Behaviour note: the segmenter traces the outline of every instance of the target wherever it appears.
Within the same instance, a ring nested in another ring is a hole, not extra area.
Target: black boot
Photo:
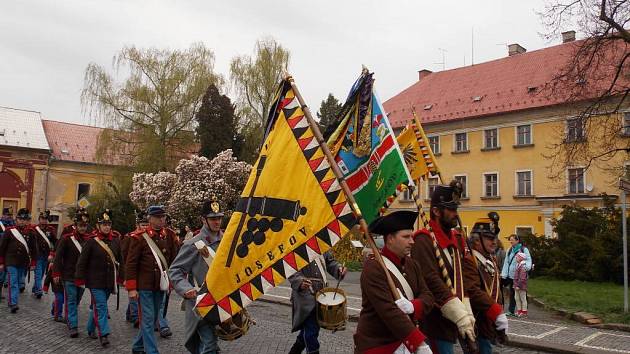
[[[109,344],[108,336],[106,335],[99,338],[101,343],[102,347],[106,347],[109,346],[110,342]]]
[[[300,342],[298,342],[296,341],[291,348],[289,352],[289,354],[301,354],[302,352],[305,348],[305,344]]]

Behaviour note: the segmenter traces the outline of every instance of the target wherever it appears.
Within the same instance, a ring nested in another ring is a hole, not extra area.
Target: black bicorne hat
[[[396,211],[376,219],[369,225],[369,232],[385,236],[386,235],[394,233],[401,230],[413,230],[418,215],[417,211],[400,210],[402,211]]]

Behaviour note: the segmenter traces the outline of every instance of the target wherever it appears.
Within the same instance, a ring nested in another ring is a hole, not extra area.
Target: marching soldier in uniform
[[[12,208],[3,208],[2,216],[0,218],[0,242],[4,236],[6,229],[10,226],[14,226],[15,222],[13,218]],[[3,288],[7,288],[6,277],[6,269],[2,269],[4,270],[0,270],[0,299],[4,299],[4,296],[2,294]]]
[[[383,260],[400,295],[398,301],[394,298],[382,266],[377,262],[374,255],[369,255],[364,264],[360,280],[362,297],[362,306],[354,339],[355,353],[385,354],[396,353],[432,353],[425,341],[425,336],[417,327],[418,321],[423,322],[433,307],[433,298],[422,277],[420,267],[409,256],[413,243],[413,229],[418,213],[413,211],[397,211],[376,219],[370,224],[369,232],[384,236],[384,246],[381,252]]]
[[[91,292],[91,308],[87,324],[87,331],[89,336],[94,339],[99,338],[101,344],[104,348],[109,345],[108,337],[110,333],[108,321],[108,306],[107,302],[111,294],[117,294],[118,284],[122,282],[120,264],[122,260],[120,245],[120,234],[112,229],[111,211],[107,209],[98,214],[96,230],[92,234],[90,239],[86,241],[76,266],[75,281],[76,286],[86,286]]]
[[[292,289],[291,297],[292,309],[292,332],[299,331],[296,341],[288,353],[293,354],[300,354],[304,349],[308,353],[319,353],[319,345],[318,337],[320,328],[316,316],[316,309],[317,305],[315,295],[318,291],[327,286],[327,280],[326,271],[338,280],[343,279],[347,272],[347,269],[337,262],[333,257],[332,252],[328,251],[300,270],[288,278]]]
[[[121,247],[122,259],[121,268],[124,268],[126,261],[127,253],[131,239],[131,233],[138,232],[143,230],[148,226],[147,216],[145,211],[136,211],[136,229],[126,234],[122,238],[121,243]],[[127,322],[133,323],[135,328],[138,328],[139,324],[138,319],[138,306],[137,299],[133,299],[129,297],[128,305],[126,311],[126,318]]]
[[[465,292],[463,272],[463,258],[465,254],[465,241],[458,232],[453,229],[457,224],[457,210],[461,193],[461,186],[454,181],[449,185],[438,185],[431,196],[430,221],[430,230],[426,229],[419,230],[415,235],[415,242],[411,253],[412,257],[421,267],[425,281],[435,300],[436,305],[428,315],[427,320],[423,324],[423,329],[429,338],[429,342],[434,353],[445,354],[452,354],[459,335],[465,342],[474,342],[475,338],[474,325],[474,317],[468,300],[465,296]]]
[[[78,337],[78,307],[81,301],[84,291],[84,287],[75,285],[75,273],[77,262],[82,251],[84,243],[89,239],[88,229],[89,215],[84,208],[78,209],[74,218],[74,227],[67,229],[72,231],[64,235],[60,238],[53,263],[53,282],[56,284],[62,284],[64,289],[65,305],[65,317],[69,330],[69,335],[72,339]]]
[[[473,312],[475,314],[477,331],[477,340],[481,354],[492,354],[492,345],[499,341],[503,341],[508,328],[508,321],[506,316],[503,312],[503,305],[500,300],[500,271],[496,263],[495,254],[499,229],[496,223],[498,215],[493,212],[489,215],[496,215],[496,219],[491,217],[492,222],[488,224],[478,224],[482,227],[489,225],[489,229],[483,228],[473,228],[470,237],[472,248],[472,254],[468,254],[464,260],[464,282],[466,291],[469,296]]]
[[[139,309],[139,319],[140,329],[133,343],[132,349],[133,353],[158,353],[157,343],[154,333],[154,325],[167,292],[170,286],[168,276],[166,272],[176,255],[178,250],[176,236],[172,230],[166,228],[166,213],[163,206],[150,206],[147,211],[149,225],[145,230],[137,231],[132,234],[127,256],[125,270],[126,287],[130,297],[138,299]]]
[[[7,227],[3,238],[0,244],[0,270],[6,270],[8,285],[8,303],[11,313],[15,313],[19,310],[18,303],[19,292],[23,292],[25,286],[24,283],[25,274],[30,271],[30,267],[35,265],[38,254],[37,244],[33,234],[33,229],[28,225],[31,218],[30,211],[24,207],[18,211],[16,219],[16,226]]]
[[[201,211],[201,219],[203,226],[199,233],[191,239],[185,241],[169,270],[169,275],[175,291],[184,298],[185,320],[185,347],[192,354],[215,354],[219,351],[216,332],[213,326],[196,315],[194,311],[195,302],[199,290],[204,283],[210,265],[223,234],[220,227],[224,215],[216,199],[204,201]]]
[[[32,292],[38,300],[43,296],[42,283],[43,279],[48,269],[48,265],[54,259],[56,240],[57,242],[55,227],[48,224],[50,219],[50,210],[45,211],[40,213],[38,219],[38,225],[34,227],[34,236],[38,246],[39,255],[36,261],[36,265],[34,273],[34,283],[32,288]]]

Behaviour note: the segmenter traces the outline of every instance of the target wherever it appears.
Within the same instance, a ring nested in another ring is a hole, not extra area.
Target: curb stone
[[[561,354],[610,354],[610,351],[605,351],[571,345],[548,342],[544,342],[537,339],[519,338],[515,339],[512,335],[508,340],[507,345],[514,347]]]
[[[553,311],[560,315],[569,319],[595,328],[616,330],[630,332],[630,325],[614,323],[603,323],[603,320],[597,316],[586,312],[580,311],[573,313],[563,309],[553,307],[540,300],[528,294],[528,300],[544,308],[544,309]]]

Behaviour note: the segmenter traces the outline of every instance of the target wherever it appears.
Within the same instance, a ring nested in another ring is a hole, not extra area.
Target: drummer
[[[291,284],[292,290],[291,298],[292,306],[292,332],[299,331],[296,341],[290,349],[289,354],[297,354],[302,353],[306,348],[306,353],[319,353],[319,344],[318,337],[320,328],[316,316],[316,302],[315,295],[318,291],[327,286],[327,272],[338,280],[342,280],[348,270],[338,263],[333,257],[332,253],[329,251],[321,255],[308,265],[288,278]]]
[[[427,354],[432,352],[426,343],[424,334],[417,327],[418,321],[423,321],[434,305],[433,297],[424,281],[419,265],[409,255],[413,242],[413,229],[418,213],[414,211],[397,211],[374,220],[370,225],[369,232],[384,236],[384,247],[380,253],[399,294],[397,301],[393,295],[383,268],[376,260],[375,255],[371,255],[364,263],[360,281],[362,297],[362,306],[354,339],[356,353],[420,353]]]

